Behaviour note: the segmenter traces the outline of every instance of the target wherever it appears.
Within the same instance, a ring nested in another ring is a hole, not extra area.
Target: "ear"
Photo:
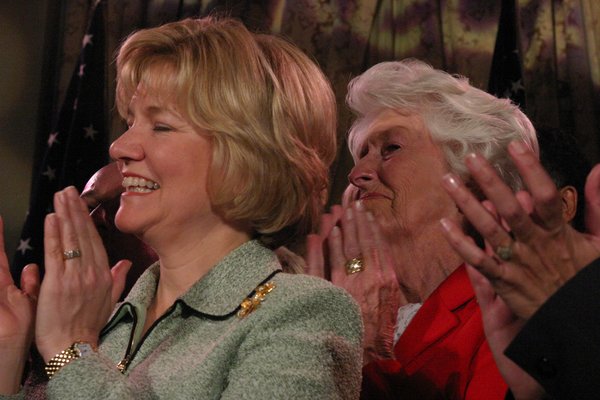
[[[561,196],[562,202],[562,210],[563,220],[568,223],[571,223],[575,216],[577,211],[577,205],[578,197],[577,190],[571,185],[562,187],[559,191]]]

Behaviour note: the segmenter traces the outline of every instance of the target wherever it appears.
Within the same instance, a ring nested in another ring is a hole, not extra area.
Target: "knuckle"
[[[516,202],[511,204],[504,210],[503,215],[504,219],[508,222],[514,222],[518,220],[519,220],[522,215],[522,210],[520,206]]]
[[[488,237],[493,238],[497,237],[500,235],[505,233],[504,229],[502,229],[496,221],[492,220],[485,220],[487,221],[483,221],[481,225],[482,231],[481,233]]]
[[[482,253],[479,253],[472,255],[470,262],[470,264],[472,264],[476,266],[483,266],[485,263],[487,257],[486,256],[486,255],[481,252]]]
[[[557,190],[553,187],[541,186],[535,193],[535,201],[543,205],[551,205],[556,203],[559,199],[559,195]]]

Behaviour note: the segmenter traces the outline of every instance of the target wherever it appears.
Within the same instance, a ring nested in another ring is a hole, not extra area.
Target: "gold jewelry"
[[[345,263],[346,273],[348,275],[350,275],[358,273],[364,270],[364,267],[362,258],[358,257],[350,259]]]
[[[258,308],[262,303],[265,299],[266,295],[270,293],[275,287],[275,284],[271,281],[257,287],[254,292],[254,295],[247,298],[240,304],[240,309],[237,314],[238,318],[243,318]]]
[[[512,242],[507,246],[497,246],[496,250],[495,251],[496,255],[502,260],[505,261],[509,261],[512,257]]]
[[[88,355],[95,351],[93,347],[89,343],[83,342],[74,342],[71,346],[57,354],[49,360],[44,369],[49,379],[50,379],[64,366],[74,360]]]
[[[76,248],[75,249],[63,251],[63,258],[64,260],[68,260],[76,258],[81,257],[81,253],[80,249]]]

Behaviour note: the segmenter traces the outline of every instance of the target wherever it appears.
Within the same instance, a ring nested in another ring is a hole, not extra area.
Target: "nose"
[[[144,153],[140,138],[140,132],[136,132],[135,128],[131,127],[113,142],[110,147],[109,152],[111,159],[127,162],[140,160],[144,157]]]
[[[349,181],[355,186],[361,189],[365,189],[365,186],[377,179],[377,174],[376,167],[374,164],[374,160],[371,160],[368,156],[362,158],[358,160],[348,176]]]

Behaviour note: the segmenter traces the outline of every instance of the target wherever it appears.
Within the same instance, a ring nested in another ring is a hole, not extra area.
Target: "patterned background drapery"
[[[513,82],[513,90],[525,90],[525,111],[535,123],[572,130],[589,161],[596,162],[600,159],[598,113],[600,109],[600,4],[595,0],[275,0],[200,1],[180,0],[103,0],[106,14],[106,39],[108,60],[112,59],[119,42],[134,29],[154,25],[183,17],[221,11],[243,20],[251,29],[280,34],[289,38],[317,60],[333,84],[340,108],[340,148],[338,160],[332,170],[332,198],[335,202],[347,183],[346,176],[351,165],[344,139],[351,117],[343,102],[348,80],[379,61],[414,57],[427,61],[435,67],[467,76],[478,87],[487,90],[502,8],[513,7],[515,12],[511,22],[517,32],[517,46],[522,69],[522,80]],[[92,0],[63,0],[62,38],[54,66],[59,78],[57,101],[61,100],[78,53]],[[112,139],[121,133],[122,126],[113,109],[108,109]],[[106,79],[108,103],[113,105],[114,65],[110,65]]]

